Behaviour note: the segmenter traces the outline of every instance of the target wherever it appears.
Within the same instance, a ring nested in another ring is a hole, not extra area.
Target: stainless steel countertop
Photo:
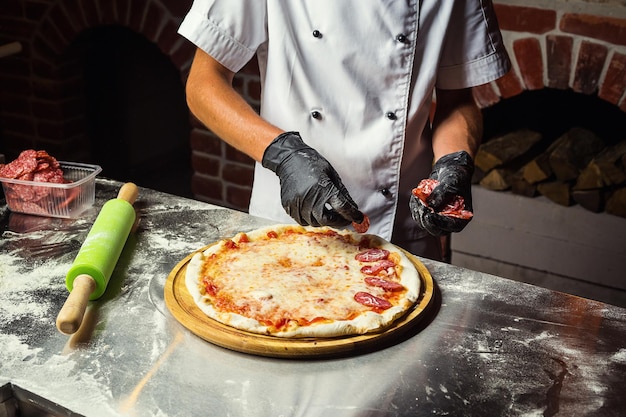
[[[76,220],[54,219],[12,213],[0,205],[0,386],[10,383],[85,416],[420,416],[444,415],[465,416],[623,416],[626,404],[622,386],[626,378],[626,313],[625,309],[422,258],[437,285],[435,303],[423,323],[397,343],[369,353],[328,359],[299,360],[267,358],[227,350],[209,343],[190,333],[171,316],[164,303],[163,287],[169,273],[186,255],[220,238],[270,223],[265,220],[227,209],[142,188],[135,206],[141,220],[136,231],[130,236],[103,298],[90,304],[82,330],[71,338],[56,331],[55,317],[68,294],[63,280],[103,203],[117,194],[120,183],[98,178],[95,206]]]

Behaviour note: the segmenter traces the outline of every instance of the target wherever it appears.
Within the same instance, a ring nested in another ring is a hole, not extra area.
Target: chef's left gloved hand
[[[409,203],[413,217],[420,227],[436,237],[453,232],[460,232],[468,224],[471,219],[458,218],[437,213],[441,210],[457,196],[463,197],[465,205],[465,210],[472,211],[471,182],[474,170],[474,161],[466,151],[460,151],[442,156],[434,165],[429,178],[439,181],[437,185],[427,199],[427,206],[413,194]]]

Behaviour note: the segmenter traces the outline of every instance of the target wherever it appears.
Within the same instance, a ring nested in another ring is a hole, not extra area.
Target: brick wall
[[[66,52],[76,37],[86,29],[103,25],[121,25],[131,29],[157,45],[179,70],[184,83],[193,55],[193,47],[176,34],[176,29],[192,1],[168,0],[39,0],[3,0],[0,4],[0,46],[17,40],[23,46],[20,53],[0,59],[0,152],[11,158],[25,148],[47,149],[52,153],[73,151],[80,160],[80,149],[88,139],[84,126],[84,96],[81,90],[76,62],[68,61]],[[574,0],[570,2],[496,0],[496,9],[508,49],[514,61],[514,70],[499,81],[475,89],[476,100],[484,108],[525,91],[546,88],[571,89],[582,94],[596,95],[626,112],[626,7],[618,1]],[[190,138],[193,170],[192,188],[196,199],[246,211],[248,203],[253,165],[251,159],[223,143],[192,119],[193,129]],[[256,109],[259,104],[259,80],[256,63],[250,63],[236,78],[236,87]]]
[[[475,94],[482,107],[491,106],[501,99],[515,96],[526,90],[535,90],[544,88],[569,89],[582,94],[595,94],[626,112],[626,19],[607,16],[599,16],[582,13],[572,13],[556,10],[504,4],[496,4],[496,11],[515,69],[498,81],[475,89]]]

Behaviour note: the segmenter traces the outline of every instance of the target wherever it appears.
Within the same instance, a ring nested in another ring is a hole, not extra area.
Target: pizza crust
[[[193,255],[187,266],[185,278],[186,287],[197,305],[207,316],[229,326],[249,332],[287,338],[308,337],[332,337],[362,334],[382,330],[406,313],[417,301],[420,289],[419,273],[407,256],[397,247],[377,236],[359,234],[345,230],[341,231],[327,227],[315,228],[292,225],[274,225],[239,234],[232,239],[224,239]],[[290,244],[280,239],[275,241],[270,254],[262,251],[242,259],[233,258],[225,268],[232,268],[228,273],[240,287],[234,290],[243,300],[245,291],[246,302],[254,307],[261,314],[268,314],[273,310],[288,307],[306,310],[314,318],[319,303],[321,309],[319,314],[329,319],[324,321],[315,321],[303,326],[294,321],[289,322],[287,326],[278,331],[254,319],[237,313],[220,311],[212,303],[209,297],[201,292],[200,280],[208,258],[217,253],[231,240],[238,244],[243,235],[251,241],[266,240],[267,233],[274,231],[281,235],[286,231],[324,233],[330,231],[349,236],[358,242],[362,236],[368,237],[376,246],[387,250],[399,258],[400,282],[406,290],[397,304],[379,313],[357,303],[352,298],[361,285],[370,291],[376,291],[357,280],[357,273],[363,276],[353,258],[356,252],[346,256],[340,241],[337,247],[319,247],[300,242]],[[334,262],[337,266],[349,261],[349,268],[337,269],[333,274],[324,274],[324,269]],[[360,309],[360,313],[353,319],[336,319],[345,314],[344,310]],[[334,304],[330,309],[325,304],[330,298]],[[318,278],[312,285],[302,285]],[[318,271],[316,265],[323,264]],[[279,280],[277,271],[282,274]]]

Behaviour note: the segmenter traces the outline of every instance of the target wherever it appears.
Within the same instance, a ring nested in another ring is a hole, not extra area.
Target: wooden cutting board
[[[361,353],[383,347],[393,338],[398,338],[423,318],[433,299],[434,291],[434,282],[427,268],[412,254],[401,249],[418,270],[422,283],[419,297],[414,307],[390,327],[382,331],[363,335],[328,338],[282,338],[243,331],[223,324],[209,317],[197,307],[185,284],[186,268],[194,253],[189,255],[177,264],[168,276],[164,290],[165,303],[172,314],[180,323],[193,333],[205,340],[216,345],[239,352],[269,357],[284,358],[319,358]],[[199,250],[203,251],[211,245]]]

